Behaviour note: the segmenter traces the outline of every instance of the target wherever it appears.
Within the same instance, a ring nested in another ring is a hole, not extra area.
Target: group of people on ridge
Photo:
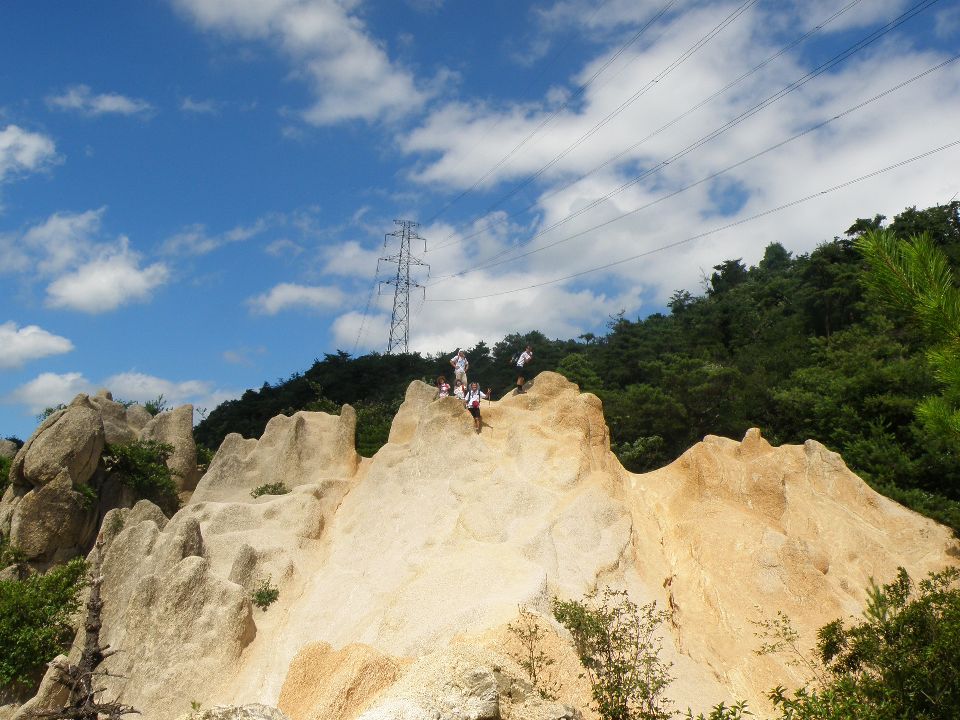
[[[480,412],[480,401],[489,398],[491,391],[489,387],[485,394],[476,382],[469,383],[467,373],[469,366],[469,361],[462,349],[458,349],[456,354],[450,359],[450,363],[454,370],[455,383],[452,394],[462,401],[474,419],[474,424],[477,434],[481,431],[482,422]],[[533,357],[532,347],[528,344],[523,352],[518,353],[511,358],[511,364],[515,364],[518,371],[515,393],[523,395],[524,373],[524,367],[529,364]],[[436,386],[438,391],[438,398],[445,398],[451,395],[451,388],[443,374],[437,378]]]

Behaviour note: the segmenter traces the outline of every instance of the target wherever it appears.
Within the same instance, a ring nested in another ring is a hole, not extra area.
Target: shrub
[[[255,488],[250,494],[253,498],[257,498],[263,495],[281,495],[289,493],[290,489],[286,487],[283,482],[264,484]]]
[[[23,566],[26,562],[26,556],[23,551],[11,544],[4,536],[0,535],[0,569],[6,568],[12,565]]]
[[[508,629],[520,643],[521,652],[511,655],[526,672],[531,683],[543,699],[556,700],[559,684],[555,679],[547,676],[547,668],[555,663],[542,649],[542,642],[547,633],[540,625],[538,618],[534,613],[521,606],[519,610],[519,620],[515,623],[508,624]]]
[[[214,456],[214,451],[202,444],[196,444],[197,466],[198,471],[202,474],[206,472],[210,465]]]
[[[86,509],[93,509],[97,504],[99,497],[97,491],[89,485],[85,484],[80,484],[75,489],[81,496],[81,502]]]
[[[122,483],[132,488],[139,498],[147,499],[158,505],[166,514],[171,515],[179,508],[179,500],[176,487],[166,461],[174,451],[171,445],[149,440],[123,444],[107,445],[102,457],[107,471],[119,478]]]
[[[263,580],[256,586],[251,595],[252,600],[255,605],[264,611],[274,602],[279,598],[279,589],[271,584],[271,577],[269,576]]]
[[[170,409],[169,404],[162,393],[158,397],[153,400],[144,403],[144,407],[151,415],[155,416]]]
[[[12,463],[12,459],[6,457],[0,456],[0,497],[5,492],[6,488],[9,484],[9,476]]]
[[[819,629],[817,650],[826,675],[812,687],[804,687],[790,694],[782,687],[776,688],[768,695],[784,720],[935,720],[957,717],[960,697],[960,571],[952,568],[940,573],[932,573],[916,586],[901,567],[894,582],[879,587],[871,581],[864,619],[848,627],[839,619]]]
[[[77,558],[44,574],[33,575],[23,580],[0,580],[0,686],[15,688],[29,687],[36,679],[38,671],[69,644],[73,636],[71,618],[79,607],[79,592],[83,585],[86,566],[82,559]]]
[[[674,715],[669,709],[670,701],[663,695],[672,678],[669,673],[671,665],[660,660],[661,640],[654,635],[662,622],[669,617],[669,613],[657,610],[655,602],[639,607],[630,600],[626,591],[617,591],[607,587],[600,593],[595,590],[585,596],[584,601],[564,601],[554,598],[553,608],[556,619],[570,631],[577,654],[590,682],[595,709],[603,720],[666,720]]]

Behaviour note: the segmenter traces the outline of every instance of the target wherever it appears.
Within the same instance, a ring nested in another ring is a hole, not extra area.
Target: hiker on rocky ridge
[[[525,350],[516,357],[516,365],[518,372],[518,377],[516,383],[517,386],[515,392],[519,394],[524,394],[523,385],[525,381],[524,374],[524,367],[532,361],[533,357],[532,345],[527,345]]]
[[[465,397],[467,389],[460,380],[456,380],[455,387],[453,391],[453,395],[462,401],[465,401]]]
[[[482,421],[480,411],[480,400],[489,398],[490,389],[485,393],[479,389],[477,382],[472,382],[466,394],[465,401],[465,405],[472,416],[474,420],[475,430],[478,434],[481,432]]]
[[[450,392],[450,385],[446,381],[444,375],[440,375],[436,381],[436,385],[438,393],[437,398],[444,398],[449,396]]]
[[[455,378],[461,381],[464,387],[468,387],[467,370],[469,366],[469,362],[463,350],[458,348],[456,355],[451,358],[450,361],[451,366],[455,368]]]

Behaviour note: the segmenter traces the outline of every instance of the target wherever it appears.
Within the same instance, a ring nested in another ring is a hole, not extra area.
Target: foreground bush
[[[85,561],[77,558],[44,574],[33,575],[23,580],[0,580],[0,686],[15,689],[27,688],[36,681],[40,670],[70,643],[75,633],[70,620],[79,607],[78,594],[84,583]]]

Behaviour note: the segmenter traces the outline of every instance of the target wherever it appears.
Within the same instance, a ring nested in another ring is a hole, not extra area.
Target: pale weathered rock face
[[[200,477],[197,465],[196,445],[193,436],[193,406],[188,404],[158,415],[150,420],[141,430],[139,440],[151,440],[171,445],[174,450],[167,462],[179,491],[193,491]]]
[[[17,444],[10,440],[4,439],[0,439],[0,457],[11,459],[14,458],[18,450]]]
[[[293,720],[431,718],[530,720],[589,717],[589,689],[579,677],[576,656],[550,614],[551,597],[577,598],[603,584],[626,589],[637,604],[654,601],[674,614],[664,631],[663,658],[674,663],[670,696],[697,712],[718,702],[744,699],[760,709],[771,686],[797,680],[783,658],[757,658],[753,623],[784,609],[809,645],[821,624],[860,610],[870,576],[885,582],[903,565],[915,578],[954,562],[957,545],[949,531],[875,494],[821,444],[773,448],[754,430],[738,441],[708,436],[671,465],[643,476],[626,473],[611,453],[600,401],[554,373],[540,373],[524,394],[484,403],[481,435],[456,399],[433,400],[433,388],[414,382],[394,423],[389,442],[372,459],[360,461],[351,445],[355,418],[347,407],[340,417],[308,412],[272,421],[260,441],[227,438],[189,504],[166,523],[144,504],[117,513],[105,565],[106,641],[128,651],[108,660],[109,668],[131,680],[105,679],[109,691],[142,710],[147,720],[186,713],[190,699],[204,704],[258,702],[281,706]],[[555,661],[558,702],[546,703],[524,680],[506,629],[521,605],[538,612],[549,631],[544,649]],[[269,580],[280,596],[266,611],[250,608],[249,592]],[[293,492],[251,499],[251,488],[282,480]]]
[[[345,478],[354,476],[361,461],[355,449],[356,412],[348,405],[344,405],[339,416],[313,412],[299,412],[290,417],[279,415],[269,422],[259,440],[245,439],[234,433],[226,437],[193,495],[191,502],[220,501],[247,501],[251,490],[263,484],[283,483],[289,489],[321,481],[326,478]]]

